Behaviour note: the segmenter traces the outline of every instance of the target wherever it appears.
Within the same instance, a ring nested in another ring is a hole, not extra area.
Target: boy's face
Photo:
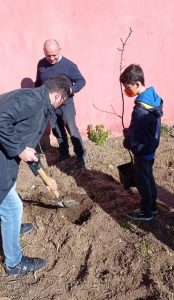
[[[137,96],[139,89],[139,84],[137,83],[133,84],[123,84],[124,88],[124,93],[129,97],[133,97]]]

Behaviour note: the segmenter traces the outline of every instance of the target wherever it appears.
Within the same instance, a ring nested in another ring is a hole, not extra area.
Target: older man
[[[69,149],[67,133],[68,132],[71,138],[74,150],[78,160],[78,164],[81,166],[85,166],[86,151],[83,144],[79,131],[76,125],[75,117],[76,113],[73,99],[73,95],[81,90],[84,86],[86,82],[84,78],[78,69],[77,65],[61,55],[61,50],[57,41],[52,39],[50,39],[45,41],[44,46],[44,50],[45,58],[41,59],[38,64],[37,69],[37,74],[36,78],[35,87],[38,87],[48,79],[59,74],[66,75],[71,82],[71,94],[68,98],[56,111],[57,119],[57,123],[61,134],[58,138],[59,148],[59,161],[65,160],[70,157],[69,153]]]
[[[0,96],[0,213],[3,250],[5,258],[5,270],[8,275],[21,275],[41,268],[46,264],[45,260],[38,258],[23,257],[19,241],[20,237],[20,233],[25,233],[32,228],[27,223],[27,229],[25,223],[21,228],[21,222],[23,210],[22,202],[16,191],[16,182],[20,161],[29,162],[38,161],[35,149],[45,129],[48,120],[52,118],[53,125],[53,110],[63,103],[70,93],[69,85],[65,77],[60,75],[55,78],[47,80],[44,85],[38,88],[15,90]],[[53,178],[51,189],[54,191],[57,187],[56,183]]]

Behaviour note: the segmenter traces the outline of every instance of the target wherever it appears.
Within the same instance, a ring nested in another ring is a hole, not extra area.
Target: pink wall
[[[131,26],[133,32],[126,49],[124,64],[139,63],[144,69],[146,77],[146,85],[153,85],[164,100],[164,115],[163,122],[170,124],[174,121],[174,85],[173,81],[174,59],[173,55],[174,47],[174,2],[161,0],[75,0],[52,0],[48,1],[40,0],[7,0],[1,2],[0,25],[1,40],[0,57],[1,72],[0,89],[1,93],[20,87],[22,79],[28,77],[34,81],[37,62],[43,55],[42,49],[44,40],[48,38],[56,38],[60,43],[63,55],[76,62],[87,81],[87,85],[75,98],[77,113],[77,123],[82,134],[86,135],[86,128],[89,123],[96,124],[103,124],[117,134],[121,133],[121,122],[116,116],[100,112],[93,108],[93,103],[101,109],[111,111],[111,105],[113,105],[117,113],[121,113],[121,100],[119,82],[119,74],[120,52],[116,49],[121,46],[120,37],[125,39]],[[126,98],[125,124],[129,122],[133,99]]]

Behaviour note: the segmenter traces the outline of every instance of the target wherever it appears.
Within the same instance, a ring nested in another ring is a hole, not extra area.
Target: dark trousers
[[[73,146],[74,151],[77,156],[78,157],[82,157],[84,154],[85,149],[84,148],[83,142],[76,124],[75,118],[76,114],[75,108],[73,100],[72,100],[67,103],[67,104],[63,105],[56,109],[57,121],[58,126],[61,134],[61,136],[58,140],[60,153],[63,155],[68,155],[69,153],[69,149],[67,133],[68,132],[70,136]]]
[[[154,159],[152,160],[147,160],[141,157],[134,156],[134,173],[136,185],[138,191],[141,197],[140,204],[140,209],[145,213],[150,213],[152,209],[153,210],[157,210],[156,198],[157,200],[157,191],[155,182],[153,174],[153,169]]]

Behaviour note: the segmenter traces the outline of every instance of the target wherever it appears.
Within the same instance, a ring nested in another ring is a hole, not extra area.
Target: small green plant
[[[153,251],[149,242],[149,241],[145,239],[141,245],[140,246],[138,251],[139,253],[144,259],[147,263],[152,264],[153,264],[154,260],[153,255]]]
[[[96,125],[95,128],[90,124],[87,127],[87,134],[89,139],[99,145],[105,145],[108,138],[111,134],[111,131],[109,130],[105,131],[104,126],[102,125]]]
[[[167,124],[162,124],[161,127],[161,135],[164,136],[171,134],[174,135],[174,127],[173,126],[165,125]]]

